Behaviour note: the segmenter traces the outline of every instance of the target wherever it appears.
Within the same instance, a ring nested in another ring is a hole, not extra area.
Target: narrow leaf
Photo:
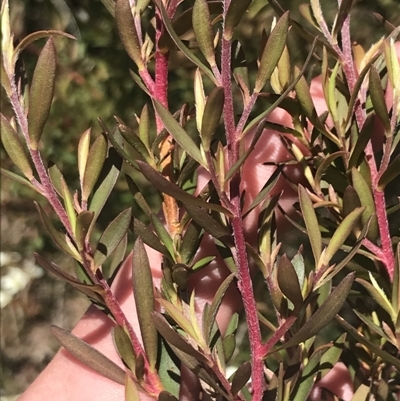
[[[168,254],[166,247],[162,244],[160,240],[147,226],[137,219],[134,219],[133,228],[133,232],[141,238],[144,243],[164,255]]]
[[[317,310],[295,334],[282,346],[275,351],[288,348],[303,342],[317,334],[321,330],[331,321],[340,310],[345,302],[353,283],[355,277],[355,273],[349,273],[331,293]]]
[[[316,351],[309,359],[302,372],[301,376],[298,380],[294,393],[293,401],[308,401],[311,390],[315,382],[316,377],[319,372],[320,361],[321,357],[321,351]]]
[[[285,254],[280,258],[277,271],[277,279],[279,287],[284,295],[293,303],[295,310],[299,310],[303,304],[303,299],[298,277],[294,267],[291,262]]]
[[[99,135],[93,144],[90,150],[86,164],[82,187],[82,200],[87,201],[99,177],[105,161],[107,154],[107,148],[108,146],[106,138],[104,135]]]
[[[132,378],[129,374],[126,374],[125,391],[125,401],[140,401],[141,399],[140,394],[137,388],[136,384]],[[101,0],[104,2],[107,0]],[[108,0],[111,1],[112,3],[112,0]]]
[[[36,191],[37,193],[42,194],[39,189],[35,186],[29,181],[23,177],[10,171],[3,168],[0,169],[2,175],[11,179],[20,184],[24,185],[32,190]]]
[[[221,284],[215,294],[214,298],[210,307],[207,311],[205,318],[204,324],[204,328],[206,331],[204,335],[205,340],[208,345],[211,338],[211,334],[212,330],[217,314],[222,302],[222,300],[226,292],[229,287],[235,276],[234,274],[230,274]]]
[[[65,234],[55,229],[43,208],[39,204],[35,202],[37,208],[41,217],[43,223],[47,231],[56,244],[64,251],[75,259],[81,262],[81,257],[76,249],[69,246],[65,238]]]
[[[161,103],[154,99],[154,105],[155,109],[163,124],[167,130],[173,137],[180,146],[194,159],[202,166],[206,167],[206,164],[199,149],[195,143],[191,138],[176,120],[173,116]]]
[[[90,147],[90,139],[91,129],[87,129],[82,135],[79,141],[78,148],[78,169],[81,186],[81,191],[82,189],[84,176],[88,159]]]
[[[224,20],[223,35],[224,39],[228,41],[232,39],[234,31],[242,18],[245,14],[248,7],[249,7],[252,0],[231,0],[229,7]]]
[[[363,159],[365,149],[367,144],[371,138],[374,131],[375,116],[372,114],[367,117],[367,118],[357,139],[351,151],[349,162],[348,164],[349,168],[358,167],[361,163]]]
[[[272,31],[263,51],[255,83],[254,91],[258,93],[261,91],[265,84],[270,78],[281,57],[286,44],[287,36],[288,32],[289,12],[286,12],[279,20]]]
[[[125,49],[129,56],[135,63],[140,71],[144,71],[146,67],[144,64],[141,54],[141,48],[138,34],[133,16],[132,11],[129,0],[117,0],[115,4],[115,16],[118,32],[122,43]]]
[[[105,261],[113,252],[126,234],[130,225],[132,216],[132,209],[128,208],[117,216],[107,227],[102,234],[98,242],[96,250],[94,256],[94,260],[95,266],[101,266]]]
[[[319,229],[319,225],[315,211],[311,200],[305,188],[301,185],[299,185],[299,196],[300,204],[308,235],[310,240],[311,245],[315,261],[317,263],[319,262],[322,250],[322,241],[321,234]]]
[[[400,173],[400,154],[397,154],[397,155],[391,162],[388,167],[383,173],[379,180],[378,185],[380,190],[383,191],[387,185],[391,182],[396,178],[397,178]]]
[[[157,361],[158,344],[157,333],[156,329],[153,323],[152,316],[155,307],[154,302],[154,293],[152,275],[147,254],[141,239],[140,238],[136,240],[133,252],[132,274],[134,295],[136,303],[136,306],[143,343],[146,354],[151,367],[154,368]]]
[[[32,169],[30,163],[23,145],[16,132],[6,117],[1,114],[1,140],[6,151],[12,161],[26,177],[30,180],[34,178]]]
[[[202,143],[205,151],[208,152],[210,148],[212,137],[220,121],[223,109],[224,103],[224,89],[221,87],[215,87],[211,92],[207,99],[202,119],[201,128],[201,133]]]
[[[234,396],[238,394],[241,389],[246,385],[249,380],[251,376],[251,371],[252,371],[250,362],[245,362],[239,366],[234,375],[232,382],[231,391]]]
[[[120,356],[131,371],[131,372],[135,372],[135,360],[136,360],[133,347],[128,334],[126,332],[121,326],[115,326],[113,329],[113,339],[118,352]]]
[[[215,56],[214,46],[213,41],[213,33],[208,5],[206,0],[196,0],[193,9],[192,19],[193,27],[197,42],[201,51],[212,68],[216,65]]]
[[[319,266],[323,265],[327,266],[335,254],[340,248],[344,243],[349,235],[352,231],[358,222],[361,216],[365,209],[366,208],[362,207],[354,210],[347,215],[340,224],[333,235],[325,251]]]
[[[90,227],[94,217],[94,212],[88,211],[82,211],[77,217],[75,227],[75,237],[79,252],[84,250],[86,241],[88,241],[87,237],[89,232]]]
[[[184,203],[216,211],[224,214],[229,216],[232,214],[227,210],[219,205],[207,202],[199,198],[193,196],[187,193],[177,186],[169,181],[161,174],[151,167],[144,162],[138,161],[139,168],[147,180],[157,188],[160,192],[165,193]]]
[[[372,216],[372,220],[370,226],[367,236],[367,239],[374,240],[378,237],[379,233],[378,224],[376,214],[375,205],[373,197],[370,186],[366,181],[359,171],[354,167],[351,172],[353,185],[360,199],[361,205],[366,207],[364,212],[363,212],[361,220],[363,224],[366,224],[369,218]]]
[[[372,65],[370,70],[369,77],[369,90],[374,110],[376,114],[382,122],[386,133],[391,132],[391,127],[390,120],[387,109],[386,105],[385,98],[380,79],[379,74],[376,68]]]
[[[93,347],[71,333],[63,329],[56,326],[51,326],[51,331],[63,347],[67,349],[72,355],[84,364],[105,377],[119,384],[124,385],[125,383],[125,371]]]
[[[46,122],[49,115],[53,97],[54,96],[55,76],[57,60],[56,59],[56,50],[52,38],[49,38],[41,53],[37,62],[32,80],[29,97],[29,104],[28,123],[30,142],[30,147],[34,150],[36,150]]]
[[[396,357],[389,354],[363,336],[360,332],[344,319],[337,314],[336,319],[345,330],[360,343],[366,346],[369,351],[374,353],[381,358],[390,365],[394,366],[398,369],[400,369],[400,360]]]

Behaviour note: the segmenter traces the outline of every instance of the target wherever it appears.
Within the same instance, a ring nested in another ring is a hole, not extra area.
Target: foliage
[[[356,393],[394,399],[400,388],[400,249],[395,229],[388,221],[399,209],[400,69],[395,42],[400,30],[382,20],[387,35],[365,50],[353,45],[350,34],[351,1],[342,0],[330,27],[317,0],[299,6],[307,25],[298,22],[274,0],[269,3],[278,17],[258,41],[258,61],[252,60],[238,39],[245,10],[254,11],[258,2],[249,0],[196,1],[102,0],[115,23],[122,46],[134,64],[130,72],[136,90],[149,100],[137,113],[136,126],[116,115],[114,124],[98,119],[103,133],[95,138],[89,128],[80,137],[77,156],[79,184],[74,188],[56,165],[45,163],[42,150],[46,143],[43,133],[51,112],[56,85],[56,43],[74,38],[57,30],[36,32],[15,45],[10,27],[8,0],[2,0],[2,83],[14,115],[1,115],[1,140],[9,157],[22,175],[2,168],[2,173],[44,196],[64,229],[59,231],[45,207],[36,203],[44,228],[57,245],[76,262],[76,275],[36,254],[37,263],[85,294],[115,322],[114,341],[125,367],[125,371],[83,341],[61,328],[52,329],[57,338],[73,355],[104,376],[126,386],[126,399],[137,400],[141,391],[164,401],[179,397],[179,381],[169,370],[178,371],[183,363],[199,377],[202,391],[212,399],[243,400],[280,399],[306,400],[313,388],[339,361],[347,361]],[[184,57],[196,70],[185,85],[194,87],[194,102],[170,106],[168,69],[172,57]],[[131,195],[142,214],[132,213],[131,207],[121,211],[97,237],[94,231],[100,215],[108,216],[108,203],[123,168]],[[124,312],[111,285],[125,263],[132,263],[132,283],[142,341]],[[229,300],[228,290],[234,286],[239,290],[248,330],[249,350],[234,340],[239,318],[234,313],[225,331],[218,322],[218,312]],[[226,270],[212,301],[199,312],[196,277],[218,265]],[[30,43],[47,36],[28,85],[17,61]],[[285,219],[307,236],[310,252],[301,248],[290,257],[285,254]],[[271,132],[280,133],[281,141],[274,141],[275,148],[283,148],[285,156],[261,161],[256,156],[270,139]],[[309,45],[306,60],[291,62],[290,37],[298,35]],[[263,292],[269,291],[270,307],[265,314],[256,303],[255,268],[262,274]],[[225,372],[236,350],[247,360],[229,378]],[[158,202],[149,202],[138,181],[146,180],[155,189]],[[259,167],[271,170],[263,183],[252,176]],[[322,76],[311,81],[311,65],[318,65]],[[161,266],[154,266],[154,249],[163,256]],[[126,256],[129,242],[134,242],[132,259]],[[334,338],[323,330],[334,326]],[[156,283],[155,272],[162,271],[162,279]],[[296,206],[287,207],[288,200]]]

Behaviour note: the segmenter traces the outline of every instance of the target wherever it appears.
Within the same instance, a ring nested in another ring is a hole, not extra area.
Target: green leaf
[[[143,108],[140,116],[139,129],[139,137],[148,150],[150,149],[150,124],[151,124],[150,120],[149,109],[147,104],[145,104]]]
[[[257,74],[254,91],[258,94],[270,78],[281,57],[286,44],[289,24],[289,12],[286,12],[278,21],[269,38],[264,48]]]
[[[2,175],[7,177],[11,179],[20,184],[24,185],[40,194],[42,194],[37,187],[32,184],[26,179],[21,176],[3,168],[0,169]]]
[[[157,361],[158,341],[157,331],[153,323],[152,314],[155,308],[154,299],[154,292],[152,275],[147,254],[142,241],[139,237],[135,243],[133,254],[132,272],[133,286],[133,290],[136,303],[136,308],[144,347],[150,366],[154,369]]]
[[[103,298],[104,290],[100,285],[94,284],[86,284],[79,281],[74,277],[70,274],[62,269],[57,265],[55,263],[49,262],[41,256],[36,253],[34,254],[36,262],[46,270],[62,280],[67,282],[75,288],[84,294],[88,297],[96,301],[100,304],[104,303]]]
[[[345,156],[348,153],[344,151],[340,151],[332,153],[326,157],[318,167],[314,177],[315,187],[316,192],[318,193],[322,193],[321,188],[321,180],[326,171],[332,164],[332,163],[336,158]]]
[[[398,154],[391,162],[388,167],[383,173],[379,180],[378,184],[379,190],[383,191],[387,185],[391,182],[396,178],[397,178],[400,173],[400,154]]]
[[[87,161],[82,185],[82,200],[87,201],[99,177],[105,162],[107,154],[107,148],[108,146],[106,138],[104,135],[99,135],[95,141],[90,149]]]
[[[28,122],[30,145],[31,149],[37,150],[39,141],[49,114],[54,94],[55,76],[57,62],[56,57],[56,50],[52,38],[49,38],[40,55],[35,68],[29,95],[29,105]]]
[[[339,360],[343,350],[344,350],[345,346],[344,346],[346,338],[346,333],[343,333],[336,339],[321,357],[320,363],[320,367],[321,377],[324,377],[328,373],[329,373],[334,366]]]
[[[132,209],[128,208],[117,216],[107,227],[102,234],[98,242],[96,250],[94,254],[94,262],[96,267],[101,266],[106,260],[113,252],[127,233],[129,226],[131,222],[132,214]]]
[[[192,18],[193,28],[199,48],[210,65],[212,67],[216,66],[215,53],[213,39],[213,33],[208,5],[206,0],[196,0],[194,4]]]
[[[95,212],[95,220],[94,218],[93,223],[95,222],[110,194],[116,182],[122,167],[122,159],[115,150],[116,149],[109,149],[108,157],[104,163],[102,171],[99,178],[97,187],[95,187],[93,196],[91,200],[89,210]]]
[[[363,336],[360,332],[344,319],[337,314],[336,319],[345,330],[360,343],[366,346],[369,351],[374,353],[381,358],[390,365],[394,366],[398,369],[400,369],[400,360],[396,357],[389,354]]]
[[[251,376],[251,371],[252,371],[250,362],[246,362],[240,365],[234,374],[232,381],[231,391],[234,396],[238,394],[241,389],[246,385],[249,380]]]
[[[355,277],[355,273],[349,273],[328,296],[322,304],[317,310],[295,334],[282,346],[275,350],[276,351],[288,348],[303,342],[312,337],[322,330],[335,316],[339,312],[346,300],[352,286]]]
[[[132,378],[127,373],[126,377],[125,386],[125,401],[140,401],[141,399],[140,394],[137,388],[136,384]],[[104,2],[108,0],[106,0],[102,0]],[[109,0],[110,1],[112,2],[112,0]]]
[[[46,213],[42,207],[36,202],[35,203],[41,217],[43,223],[48,233],[57,245],[64,251],[75,259],[81,262],[81,257],[76,249],[71,243],[71,247],[66,240],[66,235],[60,231],[56,230],[52,224]]]
[[[157,4],[161,12],[162,19],[164,23],[166,29],[178,48],[182,51],[184,55],[198,67],[211,79],[211,81],[217,84],[216,80],[211,70],[198,59],[188,47],[184,44],[175,31],[171,23],[171,21],[165,8],[162,1],[157,1]]]
[[[347,215],[340,224],[333,235],[327,247],[324,251],[320,262],[319,263],[319,267],[328,266],[329,262],[344,243],[347,238],[350,234],[358,222],[365,209],[363,206],[354,210]]]
[[[178,397],[180,388],[180,379],[181,375],[180,370],[181,365],[180,361],[173,352],[167,341],[160,335],[159,357],[158,370],[158,374],[163,385],[166,390],[170,393]]]
[[[193,196],[187,193],[177,186],[171,182],[167,180],[164,176],[144,162],[138,161],[139,168],[147,180],[156,187],[156,189],[163,193],[165,193],[184,203],[216,211],[222,213],[231,217],[231,213],[226,209],[219,205],[207,202],[199,198]]]
[[[225,16],[223,30],[223,36],[225,40],[229,41],[232,39],[234,31],[242,18],[245,14],[247,9],[250,5],[252,0],[231,0],[230,4]]]
[[[178,333],[175,331],[167,321],[164,316],[157,312],[153,312],[152,315],[153,321],[155,326],[161,335],[168,343],[186,354],[191,357],[196,361],[195,366],[197,366],[199,362],[206,362],[206,358],[190,344]],[[188,368],[192,368],[192,364],[190,364]]]
[[[210,307],[207,311],[204,316],[204,338],[207,344],[210,342],[212,329],[219,309],[221,305],[224,296],[235,276],[232,272],[228,277],[226,277],[219,287],[215,294],[214,298]]]
[[[310,241],[314,257],[316,263],[318,263],[320,259],[322,250],[322,240],[321,233],[319,229],[319,225],[315,211],[311,200],[305,188],[301,185],[299,185],[299,196],[300,204],[307,231]]]
[[[162,222],[155,213],[150,214],[150,219],[153,225],[155,232],[157,233],[158,237],[162,242],[168,250],[169,253],[172,259],[176,258],[175,257],[175,250],[173,241],[169,233]]]
[[[204,161],[200,150],[192,139],[175,119],[171,113],[159,102],[157,100],[153,100],[154,106],[157,113],[166,129],[173,137],[180,146],[194,159],[201,165],[207,168],[205,161]]]
[[[56,30],[47,30],[43,31],[39,31],[32,33],[25,37],[19,42],[14,51],[14,64],[18,60],[20,53],[24,50],[31,44],[35,41],[46,37],[59,36],[66,37],[70,39],[77,40],[74,36],[64,32]]]
[[[370,387],[364,384],[361,384],[357,389],[352,398],[351,401],[367,401],[368,397],[370,394]]]
[[[365,206],[365,211],[363,212],[361,220],[363,224],[366,224],[370,217],[372,216],[372,220],[370,226],[367,236],[367,239],[374,240],[378,237],[379,233],[378,224],[376,214],[375,205],[373,197],[370,186],[366,181],[359,171],[354,167],[351,172],[353,185],[359,197],[362,206]]]
[[[125,371],[93,347],[71,333],[63,329],[56,326],[51,326],[51,331],[63,347],[67,349],[71,354],[81,362],[103,376],[119,384],[124,385],[125,383]]]
[[[374,300],[390,315],[393,321],[395,320],[396,314],[392,307],[391,303],[384,292],[381,288],[370,272],[369,271],[369,275],[371,283],[363,279],[359,278],[356,279],[356,282],[360,283],[369,293]]]
[[[11,160],[19,169],[30,181],[34,178],[32,169],[24,147],[16,132],[10,123],[5,116],[2,114],[0,115],[1,119],[1,140],[5,149]]]
[[[226,362],[230,361],[233,355],[236,348],[236,343],[235,334],[230,334],[226,335],[223,340],[223,344],[224,356]]]
[[[365,149],[367,144],[371,138],[374,131],[374,125],[375,121],[374,114],[370,114],[367,118],[360,132],[356,142],[353,147],[351,151],[348,167],[350,169],[354,167],[358,167],[361,163],[363,159]]]
[[[376,114],[382,122],[384,127],[387,134],[391,132],[391,125],[389,116],[388,111],[386,106],[385,97],[381,84],[380,76],[376,68],[372,65],[370,70],[369,77],[369,90],[374,110]]]
[[[207,99],[202,119],[201,128],[201,137],[203,146],[205,151],[208,152],[210,148],[212,137],[219,124],[221,117],[223,109],[224,103],[224,87],[215,87],[211,92]]]
[[[94,212],[88,211],[83,211],[77,216],[74,233],[75,233],[75,238],[79,252],[83,251],[85,248],[85,242],[89,240],[87,238],[89,231],[90,227],[94,217]]]
[[[192,221],[188,226],[184,234],[182,242],[179,249],[179,252],[183,263],[190,264],[194,256],[198,250],[202,236],[202,229],[199,225]]]
[[[118,32],[122,43],[125,49],[129,56],[135,63],[140,71],[146,70],[146,68],[141,55],[141,48],[138,34],[133,16],[132,11],[129,0],[117,0],[115,4],[115,16]]]
[[[120,356],[124,362],[132,372],[135,372],[135,367],[136,363],[135,362],[136,360],[134,350],[130,339],[128,334],[122,327],[117,325],[113,329],[112,333],[114,342],[117,350]]]
[[[316,377],[319,372],[320,361],[321,357],[321,351],[316,351],[309,359],[302,372],[301,376],[298,380],[295,388],[293,394],[294,394],[293,401],[305,401],[309,399],[309,395],[313,386],[315,382]]]
[[[399,317],[400,315],[400,243],[398,243],[397,246],[395,254],[395,264],[393,278],[392,296],[391,303],[393,308],[396,312]]]
[[[293,303],[295,310],[300,310],[304,302],[303,299],[298,277],[293,265],[286,255],[284,254],[279,261],[277,272],[277,279],[279,287],[283,294]]]

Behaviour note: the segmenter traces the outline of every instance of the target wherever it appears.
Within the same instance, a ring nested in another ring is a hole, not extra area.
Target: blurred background
[[[139,113],[146,101],[141,91],[136,89],[128,71],[132,66],[119,41],[113,19],[99,0],[10,0],[11,22],[16,39],[20,40],[30,33],[40,30],[55,29],[67,32],[75,36],[77,41],[61,38],[55,39],[58,55],[58,67],[55,98],[43,138],[42,151],[46,160],[56,162],[72,189],[77,188],[76,150],[80,135],[91,126],[96,136],[101,131],[97,121],[98,116],[112,127],[114,114],[129,124],[135,124],[135,113]],[[37,195],[7,178],[1,177],[1,251],[0,255],[1,289],[0,295],[1,313],[0,353],[1,357],[0,396],[2,400],[13,400],[29,385],[52,358],[59,346],[48,329],[52,323],[70,330],[88,307],[88,301],[71,287],[49,275],[34,263],[33,252],[37,252],[67,269],[70,263],[45,234],[33,203],[34,199],[47,208],[46,202]],[[366,49],[384,34],[382,26],[371,13],[378,13],[395,26],[400,25],[400,2],[396,0],[367,0],[356,2],[353,14],[352,32],[354,40]],[[269,31],[274,14],[266,0],[255,0],[242,23],[239,35],[247,54],[256,60],[262,31]],[[193,102],[193,91],[190,78],[194,69],[178,55],[172,54],[170,78],[170,106],[173,111],[183,102]],[[122,180],[107,207],[108,219],[132,204],[129,192]],[[22,56],[28,77],[32,76],[33,69],[44,42],[38,41],[29,46]],[[292,61],[303,60],[308,47],[297,37],[290,35],[290,48]],[[286,9],[290,9],[292,18],[302,21],[297,7],[306,1],[286,0],[278,2]],[[328,21],[332,21],[336,1],[322,1]],[[10,117],[11,111],[2,89],[0,103],[2,113]],[[3,168],[16,171],[1,147],[1,164]],[[187,6],[192,1],[185,1],[183,6]]]

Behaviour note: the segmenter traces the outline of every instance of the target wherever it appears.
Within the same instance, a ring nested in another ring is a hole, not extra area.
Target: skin
[[[61,349],[47,367],[21,397],[18,401],[40,401],[44,399],[63,401],[85,401],[89,399],[99,401],[119,401],[124,399],[124,387],[101,376],[80,363],[65,350]],[[289,159],[290,155],[284,147],[277,133],[266,129],[255,150],[247,161],[243,169],[242,189],[247,191],[246,205],[250,204],[274,170],[274,167],[262,165],[266,162],[281,162]],[[115,350],[111,336],[112,322],[92,305],[73,331],[74,334],[98,349],[110,359],[122,367],[121,361]],[[197,307],[200,312],[206,302],[211,302],[216,290],[229,271],[218,258],[194,277],[189,285],[194,288],[198,299]],[[127,259],[113,284],[113,289],[124,311],[129,318],[136,332],[140,332],[135,311],[135,304],[131,288],[131,254]],[[350,375],[343,364],[339,364],[315,386],[312,395],[313,400],[319,400],[321,387],[327,388],[345,401],[351,399],[353,392]],[[240,295],[235,287],[231,286],[226,295],[217,317],[218,325],[223,333],[233,313],[241,308]],[[273,193],[283,192],[281,206],[290,213],[297,195],[282,178]],[[182,371],[182,387],[181,400],[192,400],[198,383],[190,372]],[[326,109],[319,78],[315,79],[312,84],[311,91],[318,114]],[[153,274],[155,287],[159,287],[161,258],[155,250],[148,249],[148,254]],[[257,217],[259,212],[258,208],[245,220],[245,229],[248,240],[253,242],[255,238]],[[291,126],[290,116],[283,110],[278,109],[269,116],[269,120],[281,124]],[[206,237],[200,248],[198,258],[204,253],[213,253],[211,240]],[[301,181],[300,170],[293,169],[289,174]],[[282,220],[278,220],[278,228],[286,232],[287,228],[283,225]],[[203,173],[199,181],[200,188],[207,179]],[[145,401],[153,399],[143,394],[141,400]],[[245,142],[249,145],[251,133]]]

